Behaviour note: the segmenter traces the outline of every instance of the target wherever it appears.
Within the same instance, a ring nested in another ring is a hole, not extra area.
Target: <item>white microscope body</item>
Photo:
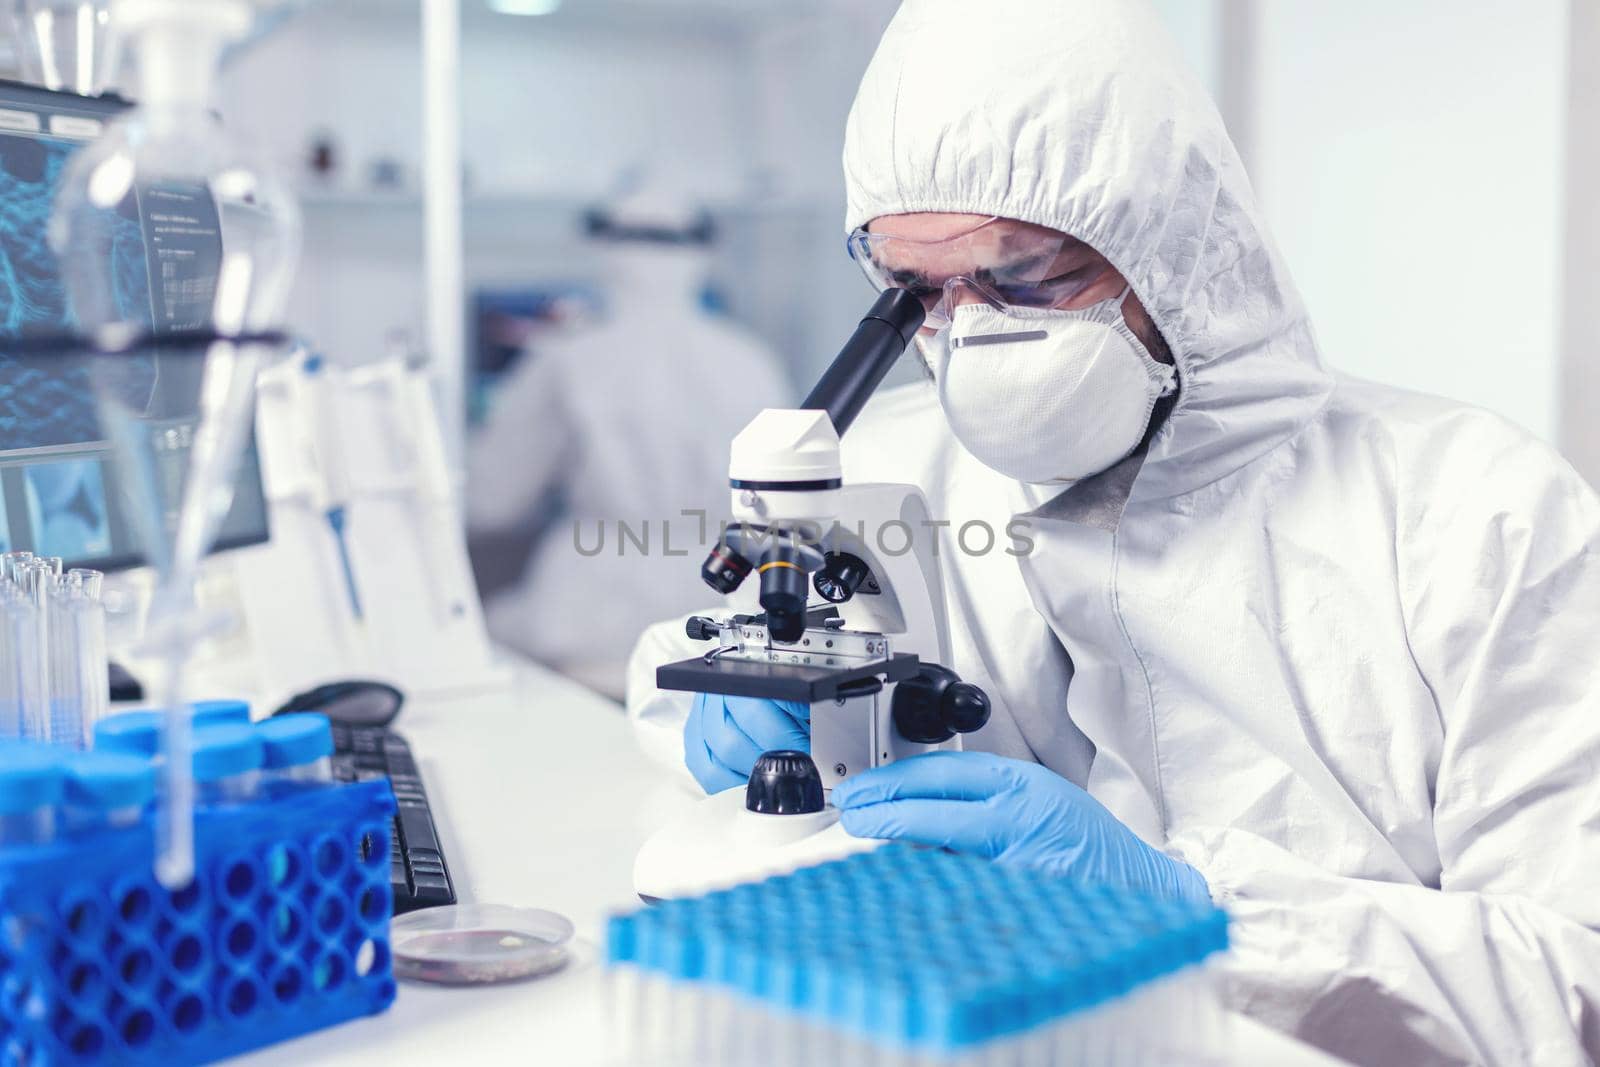
[[[650,838],[635,860],[635,889],[646,900],[682,896],[783,872],[878,846],[845,833],[824,795],[841,781],[859,772],[934,749],[960,747],[960,736],[987,723],[988,697],[944,667],[950,653],[941,573],[927,503],[918,487],[893,484],[842,485],[838,438],[921,323],[920,304],[894,290],[881,299],[800,410],[764,409],[733,441],[730,465],[734,523],[714,548],[701,573],[712,587],[728,593],[753,572],[760,575],[762,615],[690,620],[690,636],[716,643],[705,656],[659,667],[656,684],[665,689],[795,701],[810,704],[811,753],[767,753],[746,787],[712,795]]]

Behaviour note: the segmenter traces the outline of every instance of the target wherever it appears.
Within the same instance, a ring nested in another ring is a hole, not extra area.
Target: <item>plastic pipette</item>
[[[350,495],[347,474],[337,446],[338,432],[334,399],[334,384],[326,373],[325,360],[319,355],[312,355],[304,361],[304,370],[310,381],[316,418],[316,456],[323,484],[323,513],[333,535],[353,616],[358,620],[364,617],[346,534],[347,506]]]

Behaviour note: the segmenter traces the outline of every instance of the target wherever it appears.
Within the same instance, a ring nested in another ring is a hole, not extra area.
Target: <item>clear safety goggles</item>
[[[919,240],[871,232],[863,226],[846,238],[849,253],[876,289],[902,288],[919,298],[928,313],[923,328],[937,330],[947,327],[957,306],[981,301],[1001,310],[1011,307],[1046,309],[1076,307],[1090,301],[1078,299],[1115,270],[1104,257],[1082,241],[1046,227],[993,217],[964,232],[938,240]],[[1106,283],[1116,289],[1124,284],[1119,280]]]

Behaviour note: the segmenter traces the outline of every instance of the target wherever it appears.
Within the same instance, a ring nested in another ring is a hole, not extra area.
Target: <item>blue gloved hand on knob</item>
[[[809,706],[798,702],[697,693],[684,729],[684,751],[687,767],[708,794],[744,786],[758,758],[766,751],[781,750],[810,751]]]
[[[1149,846],[1082,789],[1040,765],[984,753],[940,751],[914,757],[860,774],[835,786],[830,800],[840,810],[843,827],[853,836],[908,841],[1046,870],[1076,880],[1120,887],[1151,896],[1199,903],[1210,901],[1208,884],[1198,870]]]

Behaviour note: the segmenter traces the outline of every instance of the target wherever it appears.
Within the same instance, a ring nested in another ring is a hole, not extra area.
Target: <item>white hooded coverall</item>
[[[604,248],[603,262],[612,285],[613,313],[597,327],[545,340],[513,369],[469,452],[467,518],[473,532],[502,532],[536,513],[549,492],[560,495],[560,515],[536,544],[520,579],[486,603],[487,625],[495,638],[605,693],[621,695],[629,651],[651,620],[693,607],[706,591],[692,562],[669,557],[701,554],[729,509],[722,481],[728,440],[761,408],[786,403],[792,394],[774,354],[734,323],[703,310],[698,300],[712,261],[702,248],[627,243]]]
[[[1142,837],[1197,866],[1236,922],[1226,969],[1232,1006],[1359,1064],[1583,1064],[1600,1052],[1600,501],[1563,460],[1527,434],[1485,411],[1344,377],[1325,368],[1297,292],[1263,229],[1245,173],[1212,105],[1142,0],[906,0],[867,71],[847,127],[848,228],[887,214],[932,211],[999,215],[1057,228],[1098,248],[1126,277],[1174,352],[1182,389],[1146,450],[1068,489],[1020,486],[981,466],[951,437],[929,384],[881,395],[844,439],[846,479],[919,484],[940,520],[955,670],[992,694],[993,721],[966,745],[1039,762],[1083,786]],[[674,622],[650,630],[634,656],[629,706],[646,744],[679,762],[687,697],[653,690],[653,667],[701,651]],[[953,535],[972,518],[1003,532],[1014,514],[1029,520],[1032,552],[967,555]]]

